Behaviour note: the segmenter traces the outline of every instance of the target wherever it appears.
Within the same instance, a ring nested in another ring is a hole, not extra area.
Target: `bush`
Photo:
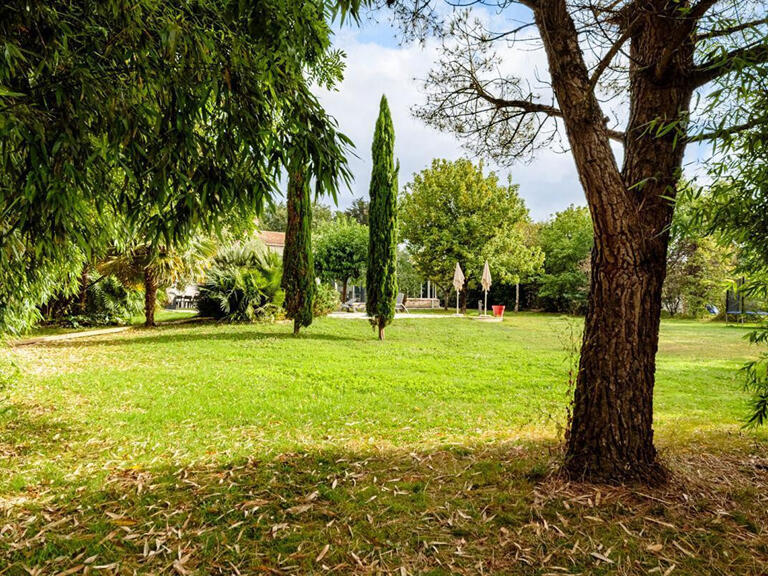
[[[85,308],[81,310],[76,296],[68,297],[50,306],[49,321],[67,327],[122,325],[129,324],[133,316],[140,314],[143,308],[143,297],[140,291],[126,287],[114,276],[90,275],[88,279],[89,284],[86,290],[86,301]]]
[[[280,286],[281,278],[281,265],[280,258],[277,254],[269,252],[261,242],[251,241],[244,243],[237,243],[222,248],[213,260],[213,264],[200,288],[198,303],[198,309],[201,315],[231,322],[272,319],[279,311],[284,299],[284,294]]]
[[[317,286],[313,308],[313,317],[321,317],[339,309],[341,303],[341,299],[337,290],[330,285],[324,283]]]

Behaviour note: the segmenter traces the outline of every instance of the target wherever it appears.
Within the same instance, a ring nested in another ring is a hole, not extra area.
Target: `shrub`
[[[114,275],[102,276],[94,274],[88,277],[88,284],[86,291],[85,307],[81,310],[77,295],[68,297],[50,306],[49,320],[54,323],[69,327],[121,325],[129,324],[133,316],[141,313],[143,302],[142,292],[123,285]]]
[[[279,255],[269,252],[259,241],[250,241],[245,243],[236,243],[222,248],[213,260],[213,264],[200,288],[198,303],[198,309],[201,315],[232,322],[272,319],[279,311],[284,299],[284,294],[280,286],[281,276],[281,264]]]
[[[313,308],[313,316],[318,317],[325,316],[330,313],[339,309],[341,302],[340,296],[337,290],[330,285],[324,283],[317,286]]]

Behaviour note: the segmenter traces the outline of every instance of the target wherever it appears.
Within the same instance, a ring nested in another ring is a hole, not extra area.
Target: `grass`
[[[753,355],[741,327],[672,320],[662,323],[655,403],[657,444],[676,477],[669,486],[653,490],[572,485],[550,475],[558,459],[558,434],[564,419],[575,320],[521,313],[495,325],[450,318],[399,320],[387,330],[387,341],[379,343],[363,320],[321,319],[297,339],[286,325],[180,325],[18,348],[12,354],[23,376],[11,390],[12,409],[0,422],[0,509],[8,522],[0,533],[0,557],[10,558],[10,575],[35,567],[46,573],[103,566],[115,573],[304,573],[325,571],[367,573],[571,573],[720,573],[759,574],[767,572],[764,434],[741,429],[747,403],[736,370]]]
[[[101,328],[99,327],[86,326],[75,328],[53,325],[39,325],[32,329],[24,338],[30,338],[80,332]],[[194,311],[188,310],[164,309],[158,309],[155,316],[156,322],[165,322],[185,319],[194,316]],[[143,314],[131,317],[130,325],[137,326],[142,325],[145,321],[145,316]]]

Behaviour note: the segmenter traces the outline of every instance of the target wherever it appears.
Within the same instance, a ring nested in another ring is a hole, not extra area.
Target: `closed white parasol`
[[[453,281],[453,285],[456,291],[456,314],[459,315],[459,294],[463,288],[465,280],[465,277],[458,262],[456,264],[454,276]]]
[[[488,261],[486,260],[485,262],[481,280],[481,284],[483,288],[485,294],[484,305],[484,314],[488,313],[487,312],[487,295],[490,288],[492,284],[492,280]]]

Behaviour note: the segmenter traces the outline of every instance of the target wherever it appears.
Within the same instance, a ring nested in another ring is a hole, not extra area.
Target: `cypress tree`
[[[311,210],[310,189],[304,165],[299,163],[291,166],[287,194],[287,222],[285,246],[283,256],[283,267],[282,286],[285,292],[284,306],[287,317],[294,320],[294,335],[298,334],[301,327],[309,326],[312,322],[312,312],[315,293],[315,278],[311,242]]]
[[[366,310],[374,329],[378,327],[379,339],[384,339],[384,329],[394,318],[397,294],[397,280],[396,276],[397,248],[396,228],[397,176],[398,168],[394,161],[394,129],[386,97],[382,96],[380,104],[380,111],[376,124],[372,148],[373,166],[369,192],[370,196],[369,217],[369,245],[366,284],[367,293]]]

